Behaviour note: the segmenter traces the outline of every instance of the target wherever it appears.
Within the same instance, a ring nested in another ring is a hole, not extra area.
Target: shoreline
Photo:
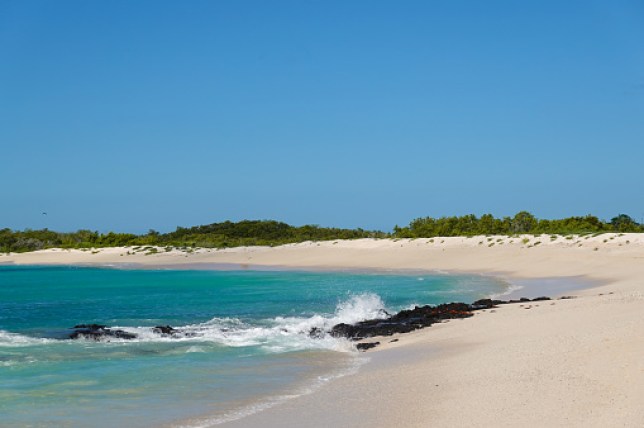
[[[534,286],[536,290],[551,289],[553,298],[569,291],[561,289],[562,283],[584,285],[572,293],[580,298],[527,305],[508,305],[476,314],[471,318],[443,323],[401,336],[397,342],[391,338],[366,354],[371,360],[356,373],[334,380],[314,392],[222,426],[328,426],[373,427],[400,426],[423,427],[431,420],[433,425],[477,426],[641,426],[644,422],[644,411],[638,402],[644,394],[644,331],[644,234],[606,234],[582,237],[528,237],[490,237],[401,240],[365,240],[294,244],[278,247],[250,247],[171,254],[120,256],[125,249],[109,249],[95,253],[63,250],[0,256],[0,261],[21,264],[94,264],[119,263],[125,256],[149,267],[166,263],[174,267],[191,264],[225,263],[247,268],[251,266],[324,270],[381,268],[399,270],[413,269],[458,274],[479,274]]]
[[[559,277],[526,278],[504,275],[498,275],[489,272],[483,273],[466,270],[456,270],[449,272],[438,270],[412,269],[353,268],[313,267],[300,266],[296,267],[286,266],[254,265],[246,265],[230,263],[188,263],[179,265],[169,264],[111,263],[30,263],[18,264],[11,262],[0,262],[0,266],[68,267],[107,269],[177,271],[183,270],[208,271],[289,272],[338,273],[377,275],[467,275],[491,278],[508,284],[508,288],[505,292],[487,296],[491,298],[498,298],[517,299],[522,297],[533,298],[545,295],[551,297],[574,291],[582,291],[602,286],[607,282],[603,280],[587,278],[582,275],[567,277],[563,276]]]
[[[611,233],[595,236],[558,236],[554,239],[547,235],[491,236],[402,239],[366,239],[307,242],[271,247],[236,247],[220,249],[199,248],[187,251],[175,248],[168,252],[159,247],[154,254],[135,247],[111,247],[92,249],[49,249],[23,253],[0,253],[0,265],[66,265],[132,267],[139,269],[178,269],[269,270],[344,271],[411,272],[426,272],[468,274],[477,274],[524,279],[550,277],[589,276],[605,280],[609,278],[576,266],[583,258],[588,262],[609,256],[621,260],[632,253],[641,254],[644,243],[644,234],[620,234]],[[540,270],[547,260],[547,271]],[[569,263],[572,254],[575,263]]]

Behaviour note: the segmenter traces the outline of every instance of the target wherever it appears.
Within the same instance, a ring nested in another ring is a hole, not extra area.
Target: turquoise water
[[[436,304],[449,301],[470,301],[503,291],[506,285],[489,278],[475,276],[413,275],[248,271],[129,270],[69,267],[32,267],[0,266],[0,418],[2,426],[139,427],[180,424],[211,425],[238,417],[307,391],[331,378],[353,370],[361,358],[347,341],[329,337],[313,338],[307,333],[314,327],[326,329],[335,324],[385,316],[383,310],[392,312],[417,304]],[[135,340],[64,340],[69,328],[79,323],[100,323],[138,334]],[[152,326],[168,324],[181,330],[188,337],[172,338],[153,333]]]

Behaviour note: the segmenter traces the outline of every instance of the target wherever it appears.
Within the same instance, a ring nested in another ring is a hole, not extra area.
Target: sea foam
[[[131,340],[108,338],[110,342],[122,343],[151,342],[207,342],[229,347],[257,346],[267,352],[284,352],[311,349],[325,349],[345,352],[354,350],[353,345],[345,339],[333,337],[325,333],[335,325],[341,323],[353,324],[368,319],[381,319],[387,316],[384,301],[377,295],[370,292],[353,296],[337,305],[334,314],[316,314],[306,317],[278,317],[250,322],[246,322],[238,318],[213,318],[205,322],[174,327],[177,335],[164,335],[154,331],[154,327],[142,327],[114,326],[115,328],[136,334],[138,338]]]
[[[28,346],[39,345],[53,342],[52,339],[39,338],[31,337],[15,333],[0,330],[0,347],[15,347]]]

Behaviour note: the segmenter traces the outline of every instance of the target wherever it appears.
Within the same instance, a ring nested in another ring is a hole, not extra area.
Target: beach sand
[[[328,383],[313,394],[297,397],[280,405],[225,425],[233,427],[425,427],[429,426],[640,427],[644,425],[644,234],[604,234],[596,236],[553,237],[549,236],[490,237],[310,242],[274,247],[248,247],[219,250],[199,250],[191,253],[175,250],[146,255],[147,251],[133,253],[132,247],[87,251],[52,250],[0,256],[0,263],[29,264],[84,264],[150,267],[356,269],[439,271],[445,273],[469,272],[497,276],[519,285],[530,284],[524,292],[554,296],[570,293],[578,298],[510,305],[476,313],[472,318],[451,321],[409,334],[380,339],[382,345],[366,354],[371,360],[356,373]],[[587,288],[573,290],[583,283]]]

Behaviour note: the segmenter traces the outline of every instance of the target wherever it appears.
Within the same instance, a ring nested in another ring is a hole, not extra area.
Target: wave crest
[[[384,318],[388,315],[383,301],[378,295],[369,293],[352,296],[346,300],[338,303],[333,314],[317,314],[307,317],[278,317],[251,322],[246,322],[237,318],[213,318],[205,322],[174,327],[171,334],[163,334],[153,327],[112,326],[111,329],[116,329],[135,334],[136,339],[123,339],[112,337],[101,338],[98,342],[133,343],[150,343],[175,342],[194,343],[189,352],[199,352],[198,343],[213,344],[228,347],[236,347],[255,346],[267,352],[282,352],[309,349],[329,349],[339,351],[354,351],[354,347],[347,339],[331,337],[327,332],[335,325],[341,323],[353,324],[367,319]],[[0,346],[27,346],[61,342],[60,340],[35,338],[0,330]],[[86,338],[81,340],[94,342],[96,338]]]
[[[334,314],[315,314],[309,317],[277,317],[252,323],[248,323],[236,318],[222,318],[216,317],[201,323],[175,327],[176,335],[161,335],[151,327],[114,327],[137,335],[137,339],[128,342],[166,342],[175,341],[198,342],[208,342],[230,347],[257,346],[268,352],[281,352],[306,349],[330,349],[338,351],[350,351],[355,349],[347,339],[332,337],[326,333],[335,325],[341,323],[351,324],[368,319],[383,318],[387,316],[384,303],[378,295],[369,293],[352,296],[337,305]],[[113,341],[125,341],[121,340],[109,339]]]
[[[11,347],[30,346],[43,344],[52,342],[52,339],[39,338],[31,337],[15,333],[7,332],[9,331],[0,330],[0,347]]]

